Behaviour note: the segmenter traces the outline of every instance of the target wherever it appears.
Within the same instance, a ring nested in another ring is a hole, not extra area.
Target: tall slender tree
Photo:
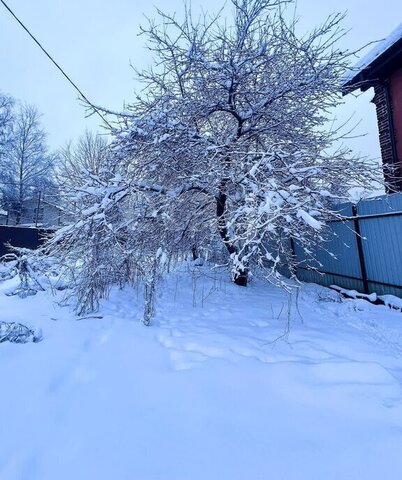
[[[13,123],[13,129],[8,148],[3,160],[2,184],[3,200],[4,205],[11,211],[15,213],[15,221],[19,225],[22,215],[24,202],[42,190],[54,185],[52,181],[52,172],[56,156],[49,154],[46,143],[46,134],[40,123],[40,115],[37,109],[31,105],[21,104],[15,113]]]
[[[14,100],[10,97],[5,95],[0,92],[0,166],[2,166],[1,162],[4,158],[9,147],[11,138],[13,121],[13,112]]]

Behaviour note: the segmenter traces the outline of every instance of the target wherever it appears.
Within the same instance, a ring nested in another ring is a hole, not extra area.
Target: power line
[[[4,1],[0,0],[3,5],[13,17],[39,47],[50,60],[57,68],[68,81],[75,89],[84,100],[91,106],[95,113],[99,115],[103,121],[109,128],[113,128],[103,115],[100,112],[98,108],[94,105],[89,100],[80,89],[72,80],[68,75],[62,68],[52,57],[48,52],[35,37]]]

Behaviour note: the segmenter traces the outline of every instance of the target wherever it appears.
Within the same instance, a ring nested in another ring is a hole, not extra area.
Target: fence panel
[[[377,200],[361,202],[357,206],[361,234],[363,238],[363,252],[367,270],[367,276],[370,290],[380,293],[391,293],[402,297],[402,194],[394,194]]]
[[[374,292],[381,294],[389,293],[402,297],[402,194],[399,193],[359,202],[356,207],[351,204],[338,205],[338,210],[348,219],[344,221],[334,221],[329,224],[328,242],[315,248],[314,254],[320,264],[308,262],[300,247],[295,246],[295,253],[299,266],[297,270],[298,277],[302,280],[327,285],[336,284],[343,287],[369,293]]]
[[[0,226],[0,257],[5,254],[10,252],[6,245],[8,242],[13,246],[35,249],[44,243],[45,235],[51,231],[36,228],[5,226]]]

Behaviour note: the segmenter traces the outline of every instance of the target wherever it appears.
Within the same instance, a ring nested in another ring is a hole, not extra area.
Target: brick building
[[[371,87],[375,88],[373,102],[376,107],[381,153],[385,179],[389,185],[388,191],[402,191],[402,23],[389,37],[381,42],[358,63],[344,79],[342,89],[345,94],[358,90],[365,91]]]

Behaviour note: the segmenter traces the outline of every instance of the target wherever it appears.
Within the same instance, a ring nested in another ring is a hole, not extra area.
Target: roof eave
[[[344,83],[342,84],[341,89],[343,95],[345,95],[359,89],[363,92],[383,81],[394,71],[402,66],[402,39],[400,39],[381,55]]]

